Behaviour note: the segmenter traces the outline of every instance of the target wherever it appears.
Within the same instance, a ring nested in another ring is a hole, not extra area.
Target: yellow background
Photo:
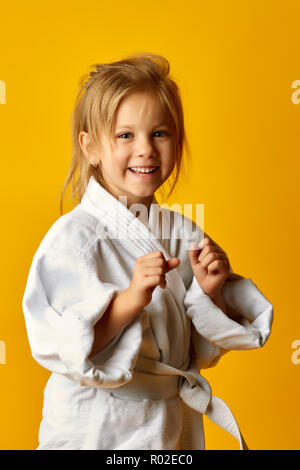
[[[21,304],[30,265],[34,254],[44,235],[59,216],[59,196],[69,167],[71,155],[70,117],[80,78],[93,63],[118,60],[134,52],[148,51],[164,55],[170,62],[172,75],[180,86],[185,112],[187,133],[192,153],[189,175],[168,202],[205,204],[205,230],[227,253],[235,272],[251,278],[273,304],[275,313],[272,335],[262,350],[232,351],[214,368],[203,372],[212,385],[214,394],[223,398],[233,410],[250,449],[299,449],[300,404],[299,400],[300,366],[292,363],[292,342],[300,339],[299,288],[299,199],[300,104],[293,104],[291,83],[300,78],[300,5],[298,1],[198,1],[194,0],[108,1],[92,0],[88,2],[52,0],[48,1],[4,2],[1,7],[0,26],[0,79],[6,83],[6,104],[0,105],[1,197],[1,304],[0,339],[6,343],[6,364],[0,365],[0,449],[36,449],[42,408],[43,390],[50,373],[35,362],[30,353]],[[232,437],[205,418],[207,449],[238,449],[238,444]],[[73,207],[68,203],[65,212]]]

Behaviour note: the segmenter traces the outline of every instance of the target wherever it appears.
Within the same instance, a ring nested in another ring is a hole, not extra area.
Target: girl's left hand
[[[225,281],[230,273],[230,266],[228,258],[225,252],[214,244],[209,238],[204,238],[196,250],[189,250],[189,255],[192,269],[199,285],[206,294],[213,298],[218,298],[222,293],[222,288]],[[201,252],[199,256],[199,251]]]

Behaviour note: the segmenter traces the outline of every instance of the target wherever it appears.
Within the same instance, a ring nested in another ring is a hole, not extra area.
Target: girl
[[[248,448],[226,403],[212,395],[209,384],[199,373],[200,369],[213,367],[227,351],[262,347],[269,336],[273,315],[272,306],[251,280],[233,273],[226,253],[193,222],[181,214],[158,205],[154,193],[175,173],[174,188],[180,172],[183,148],[186,144],[182,106],[178,87],[169,75],[169,62],[156,54],[139,54],[114,63],[98,65],[82,85],[73,114],[73,160],[64,188],[72,181],[72,196],[77,195],[79,202],[75,208],[58,219],[46,234],[33,258],[23,299],[23,309],[32,354],[39,364],[52,372],[44,391],[43,417],[40,427],[38,449],[163,449],[204,449],[203,413],[237,438],[241,449]]]

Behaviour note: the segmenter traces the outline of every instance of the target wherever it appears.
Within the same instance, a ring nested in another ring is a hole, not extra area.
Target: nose
[[[154,142],[151,137],[150,137],[143,135],[137,139],[137,155],[140,156],[151,156],[155,154],[156,152]]]

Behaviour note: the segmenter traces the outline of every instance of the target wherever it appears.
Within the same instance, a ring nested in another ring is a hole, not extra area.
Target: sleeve
[[[78,253],[73,249],[60,249],[52,248],[40,255],[34,257],[29,273],[22,304],[26,327],[31,351],[34,358],[38,363],[50,371],[64,375],[82,385],[94,387],[105,387],[112,388],[121,386],[132,379],[132,375],[142,342],[143,321],[140,314],[131,322],[100,352],[89,358],[94,339],[94,326],[103,315],[111,300],[116,297],[121,290],[117,285],[102,282],[99,277],[99,267],[95,259],[87,254]]]
[[[223,354],[230,350],[243,350],[263,347],[270,334],[273,318],[273,306],[256,286],[251,279],[243,277],[231,271],[223,287],[224,298],[227,307],[231,313],[235,315],[234,320],[230,318],[218,307],[214,303],[209,296],[204,293],[194,275],[190,286],[187,290],[184,302],[186,313],[191,319],[193,327],[192,334],[192,342],[197,359],[203,361],[202,368],[213,366]]]
[[[222,348],[216,344],[210,341],[204,337],[198,332],[193,323],[191,323],[191,355],[195,358],[197,363],[200,370],[214,367],[225,353],[229,352],[229,350]]]

